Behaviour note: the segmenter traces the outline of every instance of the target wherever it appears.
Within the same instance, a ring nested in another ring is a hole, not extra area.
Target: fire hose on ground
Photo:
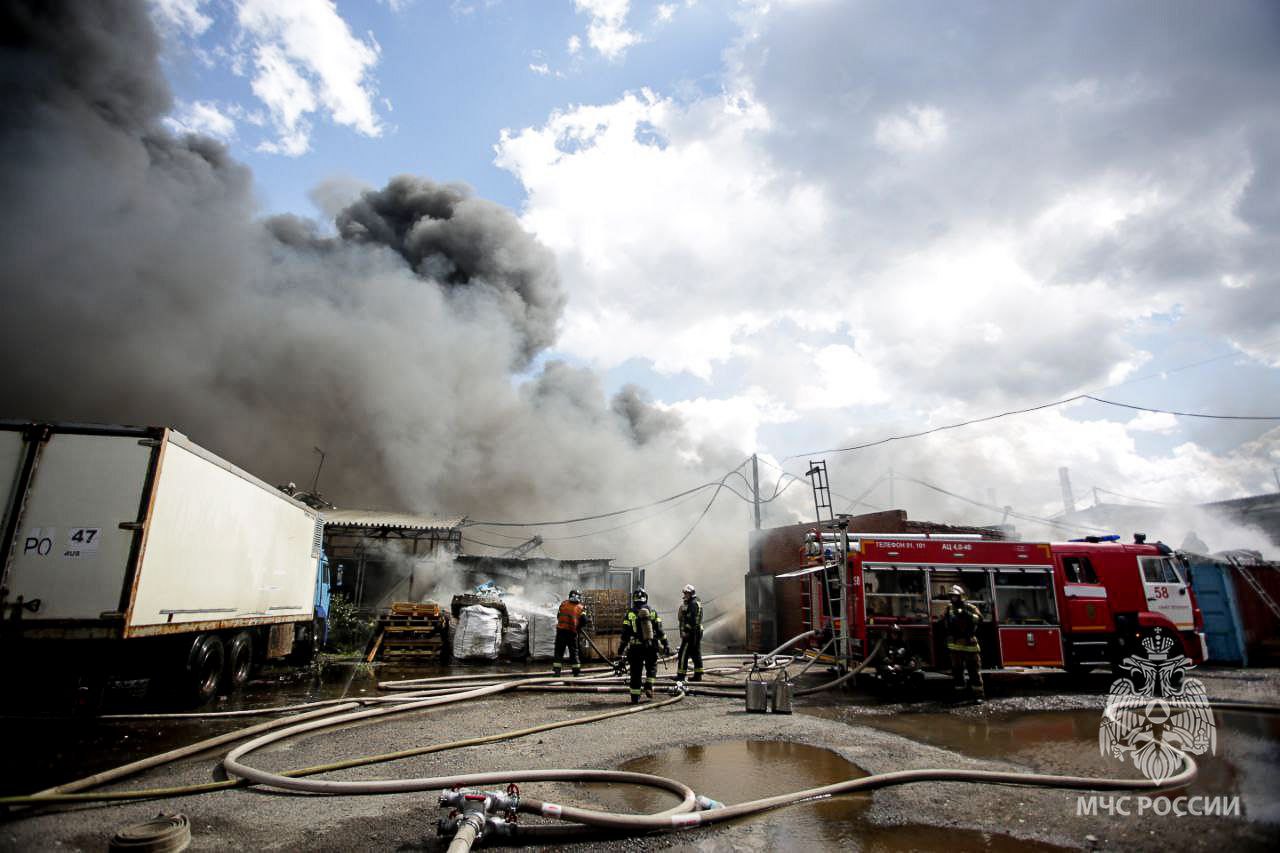
[[[391,691],[417,685],[421,692],[370,700],[328,700],[339,704],[308,703],[309,710],[221,735],[26,797],[0,798],[2,805],[41,806],[61,803],[165,797],[254,785],[284,790],[339,795],[386,794],[529,782],[604,782],[651,787],[667,791],[681,799],[676,806],[648,815],[618,814],[516,797],[514,811],[557,818],[589,829],[631,833],[673,830],[717,823],[815,799],[924,781],[963,782],[1097,790],[1161,790],[1183,786],[1193,780],[1198,768],[1185,754],[1181,771],[1160,785],[1144,779],[1118,779],[991,771],[939,769],[890,772],[727,806],[702,798],[681,782],[648,774],[589,769],[498,771],[428,778],[339,781],[306,778],[320,773],[515,738],[550,729],[583,724],[660,708],[683,700],[685,691],[659,702],[497,734],[352,759],[331,764],[277,773],[259,770],[241,760],[258,749],[290,737],[355,722],[457,703],[515,690],[619,691],[622,685],[572,683],[572,678],[523,675],[464,689],[458,685],[480,680],[494,681],[494,676],[460,676],[385,683]],[[84,793],[77,792],[249,737],[223,759],[223,768],[232,778],[221,782],[137,791]],[[466,850],[492,826],[506,826],[499,817],[477,816],[474,811],[459,816],[452,850]],[[874,659],[878,647],[858,667],[824,684],[796,692],[805,696],[846,682]],[[1215,709],[1276,712],[1280,707],[1238,702],[1213,702]],[[740,690],[691,689],[690,694],[741,697]],[[518,828],[521,834],[536,834],[561,827]],[[804,638],[807,633],[772,652],[767,660]]]

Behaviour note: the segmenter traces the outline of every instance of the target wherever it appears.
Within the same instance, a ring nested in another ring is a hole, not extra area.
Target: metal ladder
[[[1270,596],[1262,585],[1252,574],[1246,566],[1237,563],[1239,573],[1247,583],[1261,599],[1270,611],[1278,618],[1280,618],[1280,605]]]
[[[827,615],[836,639],[834,654],[838,661],[845,659],[849,649],[848,625],[845,616],[844,572],[847,556],[839,545],[834,549],[836,556],[833,561],[825,558],[825,541],[821,541],[823,531],[836,529],[827,468],[824,460],[810,461],[807,474],[811,481],[815,505],[815,512],[820,539],[819,545],[823,555],[823,574]]]

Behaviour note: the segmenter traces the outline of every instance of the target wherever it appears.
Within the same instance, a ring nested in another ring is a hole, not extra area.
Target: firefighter
[[[968,676],[969,687],[975,699],[979,702],[983,701],[984,692],[980,669],[980,648],[976,633],[982,619],[981,613],[977,606],[965,599],[965,590],[960,585],[953,585],[951,589],[950,602],[944,617],[948,648],[952,664],[953,688],[958,691],[964,688],[966,671]]]
[[[693,664],[693,674],[689,681],[700,682],[703,676],[703,665],[701,649],[703,609],[694,586],[688,583],[683,589],[683,602],[678,611],[678,625],[681,639],[677,659],[677,679],[684,681],[690,660]]]
[[[586,621],[585,611],[581,603],[581,595],[580,590],[574,589],[569,592],[568,599],[561,603],[558,612],[553,661],[553,674],[561,675],[561,655],[567,653],[571,668],[572,676],[577,677],[581,675],[580,651],[578,637]]]
[[[918,658],[911,652],[902,629],[899,624],[893,624],[885,636],[884,647],[877,666],[877,674],[884,685],[891,688],[913,686],[923,681],[924,673],[921,669]]]
[[[633,594],[631,607],[625,616],[620,639],[619,656],[626,659],[630,672],[630,704],[638,704],[641,694],[642,672],[644,668],[644,694],[652,699],[655,680],[658,650],[660,646],[666,656],[672,653],[662,627],[661,619],[657,611],[649,607],[647,591],[638,587]]]

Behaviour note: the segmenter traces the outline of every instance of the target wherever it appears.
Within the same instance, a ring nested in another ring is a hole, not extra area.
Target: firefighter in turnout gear
[[[633,594],[632,605],[625,616],[620,639],[619,656],[626,659],[630,672],[630,704],[637,704],[640,700],[642,680],[642,667],[644,671],[643,693],[652,699],[659,646],[665,655],[671,655],[671,650],[663,630],[660,615],[649,606],[647,592],[642,588],[637,588]]]
[[[581,602],[581,593],[575,589],[570,591],[567,600],[561,603],[558,611],[553,660],[553,673],[560,676],[562,667],[561,660],[562,654],[567,653],[573,677],[578,677],[581,673],[580,653],[578,637],[580,631],[586,624],[585,610]]]
[[[684,587],[683,592],[684,600],[678,611],[678,625],[681,639],[677,659],[677,680],[684,680],[691,660],[693,664],[693,674],[689,681],[700,682],[703,676],[703,665],[701,649],[703,609],[694,586],[690,584]]]
[[[954,584],[951,588],[950,603],[943,619],[952,666],[953,687],[958,691],[964,688],[966,671],[968,676],[969,687],[976,699],[982,701],[984,692],[980,669],[980,648],[976,633],[983,618],[978,607],[965,599],[965,590],[960,586]]]

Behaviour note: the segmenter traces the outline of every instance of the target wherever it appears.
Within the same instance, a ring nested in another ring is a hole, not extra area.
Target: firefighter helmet
[[[581,603],[581,593],[578,589],[574,589],[569,592],[568,596],[568,600],[573,603]]]
[[[965,594],[965,590],[959,585],[953,585],[950,591],[950,595],[954,597],[963,597]]]
[[[647,592],[642,586],[634,590],[632,597],[633,604],[638,606],[648,604],[648,596]]]
[[[682,588],[683,595],[688,597],[696,595],[696,588],[691,584],[687,584]]]

